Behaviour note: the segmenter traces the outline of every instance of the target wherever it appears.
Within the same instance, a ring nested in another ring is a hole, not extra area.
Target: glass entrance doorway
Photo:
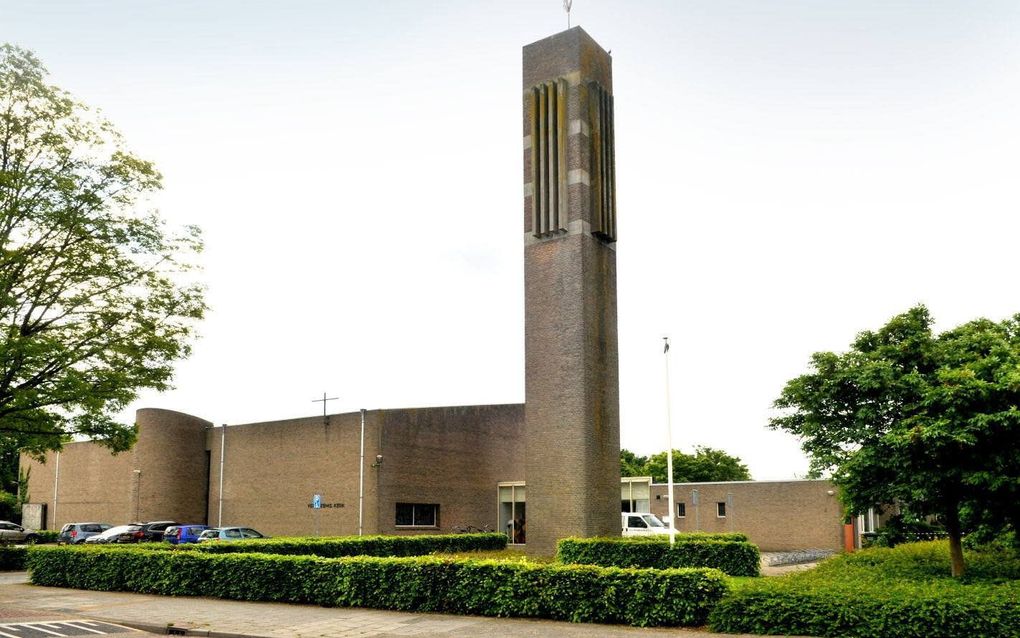
[[[517,545],[522,545],[526,543],[526,490],[524,482],[514,482],[512,483],[498,483],[498,492],[499,529],[507,534],[510,544]]]

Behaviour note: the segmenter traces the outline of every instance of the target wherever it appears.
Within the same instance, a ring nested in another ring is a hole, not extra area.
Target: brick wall
[[[173,411],[157,409],[144,409],[137,412],[138,441],[132,450],[114,455],[106,448],[89,442],[68,443],[59,455],[59,484],[54,505],[54,484],[57,478],[57,453],[50,453],[43,464],[23,455],[20,466],[31,472],[29,502],[47,504],[47,529],[58,529],[67,522],[94,521],[121,524],[137,520],[172,519],[200,523],[204,517],[206,490],[205,431],[211,424],[199,418]]]
[[[220,448],[224,440],[222,526],[249,526],[269,535],[312,535],[317,531],[321,536],[352,535],[358,532],[361,413],[343,414],[228,426],[209,429],[207,437],[211,463],[209,479],[208,518],[212,526],[220,524]],[[376,528],[374,509],[367,506],[376,496],[371,464],[379,451],[378,429],[375,423],[376,412],[367,412],[365,433],[365,507],[363,525],[366,533],[374,533]],[[325,507],[317,510],[309,507],[314,494],[320,494]]]
[[[674,502],[685,504],[686,517],[674,519],[678,531],[743,532],[764,551],[786,551],[802,549],[828,549],[839,551],[842,547],[842,509],[834,484],[825,480],[792,480],[713,483],[687,483],[674,485]],[[668,512],[667,489],[666,484],[653,484],[651,488],[651,511],[662,519]],[[717,507],[719,502],[726,503],[726,517],[718,516]],[[699,505],[694,505],[693,490],[698,490]]]
[[[501,481],[519,481],[524,479],[524,448],[523,444],[524,406],[520,404],[505,405],[469,406],[379,411],[377,417],[381,432],[383,461],[377,470],[379,483],[378,517],[380,533],[422,533],[449,532],[456,526],[497,527],[497,483]],[[396,503],[439,504],[438,529],[398,528],[395,524]]]

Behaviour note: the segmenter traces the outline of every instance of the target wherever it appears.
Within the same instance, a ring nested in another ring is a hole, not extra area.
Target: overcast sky
[[[329,411],[518,402],[524,399],[521,102],[521,47],[567,27],[560,0],[486,1],[58,1],[0,0],[0,39],[33,49],[51,71],[51,80],[102,111],[121,129],[134,152],[155,162],[166,178],[156,204],[171,223],[201,226],[208,247],[202,258],[211,310],[191,358],[178,366],[175,391],[142,396],[136,406],[176,409],[223,424],[315,415],[323,391],[337,397]],[[1001,319],[1020,311],[1017,286],[1020,197],[1020,2],[1005,1],[784,0],[622,1],[575,0],[571,18],[613,54],[617,142],[619,312],[622,443],[639,454],[665,449],[665,388],[661,336],[670,334],[674,440],[684,450],[701,443],[742,457],[759,480],[800,476],[808,467],[795,439],[766,429],[771,404],[787,380],[804,372],[811,352],[845,349],[855,335],[920,302],[928,305],[942,330],[979,316]]]

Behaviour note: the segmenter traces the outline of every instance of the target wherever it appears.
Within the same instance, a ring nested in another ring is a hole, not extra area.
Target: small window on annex
[[[717,517],[722,518],[726,517],[726,502],[717,502]]]
[[[438,527],[439,515],[439,504],[423,504],[397,503],[396,508],[395,525],[399,527]]]
[[[686,506],[685,502],[680,502],[676,504],[677,512],[677,518],[686,518]]]

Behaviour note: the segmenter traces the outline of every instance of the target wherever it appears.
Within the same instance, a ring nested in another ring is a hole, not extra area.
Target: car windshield
[[[139,527],[128,525],[119,526],[113,527],[106,531],[103,535],[106,536],[111,536],[136,530]]]
[[[647,522],[649,527],[659,528],[663,528],[666,526],[655,516],[650,514],[646,514],[641,517]]]
[[[218,535],[218,530],[214,529],[209,529],[202,532],[199,537],[204,539],[211,538],[216,538]]]

